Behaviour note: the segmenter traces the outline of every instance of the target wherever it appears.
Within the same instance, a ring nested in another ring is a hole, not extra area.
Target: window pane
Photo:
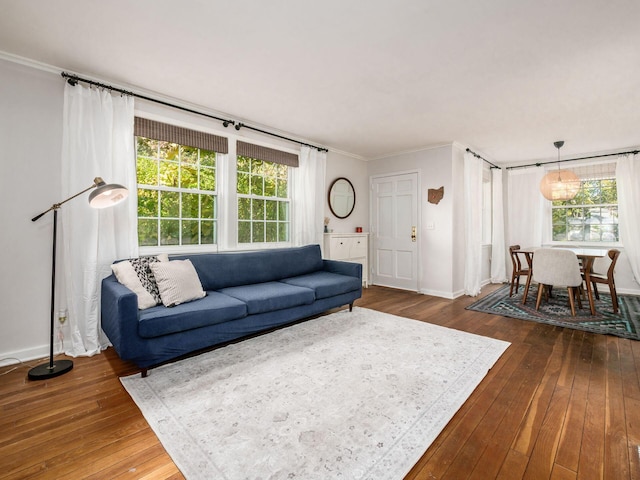
[[[264,242],[265,240],[265,236],[264,238],[265,233],[264,222],[253,222],[252,227],[253,232],[252,233],[252,242],[257,243]]]
[[[289,224],[287,223],[279,222],[278,225],[278,240],[281,242],[285,242],[289,241]]]
[[[178,164],[173,162],[161,161],[160,164],[160,185],[174,187],[178,187],[179,171]]]
[[[200,169],[200,189],[203,190],[216,191],[215,173],[214,169],[204,167]]]
[[[198,188],[198,172],[196,167],[182,164],[181,171],[181,188],[196,189]]]
[[[251,243],[251,222],[245,221],[239,221],[238,224],[238,243]]]
[[[214,214],[214,210],[215,196],[209,195],[201,195],[201,218],[205,219],[211,219],[215,218]]]
[[[266,177],[264,181],[264,196],[275,197],[276,195],[276,181],[275,177]]]
[[[566,225],[562,224],[558,225],[554,225],[553,228],[553,240],[556,241],[566,241],[567,239],[567,229]]]
[[[250,194],[250,174],[238,173],[237,178],[237,193],[242,194]]]
[[[179,245],[179,220],[161,220],[160,225],[160,245]]]
[[[201,223],[201,244],[214,244],[216,240],[215,229],[215,222],[211,221],[207,221],[203,220]]]
[[[277,223],[275,222],[267,222],[266,225],[266,241],[269,242],[277,242],[278,238],[277,229]]]
[[[247,157],[242,156],[238,156],[237,159],[237,171],[240,172],[244,172],[249,173],[250,171],[250,166],[251,160]]]
[[[181,146],[181,154],[180,158],[182,163],[197,164],[198,160],[198,149],[193,147],[185,146]]]
[[[137,183],[141,184],[150,185],[157,185],[158,179],[158,171],[157,173],[158,164],[156,160],[151,159],[139,156],[137,160],[137,166],[136,171],[137,179]]]
[[[254,220],[264,220],[265,208],[265,201],[263,200],[259,200],[253,199],[252,202],[252,217],[250,217]]]
[[[196,220],[182,220],[182,245],[190,245],[199,244],[199,222]]]
[[[157,217],[158,213],[158,192],[154,190],[138,189],[138,217]]]
[[[289,219],[289,203],[287,202],[278,202],[278,208],[279,212],[278,215],[278,219],[281,221],[288,221]]]
[[[215,167],[216,165],[216,156],[215,152],[207,150],[200,150],[200,166]]]
[[[251,220],[251,198],[238,198],[238,219],[245,220]]]
[[[153,220],[147,219],[140,219],[138,222],[138,228],[139,246],[158,246],[158,221],[154,219]]]
[[[266,220],[277,220],[277,206],[278,202],[270,200],[266,201]]]
[[[157,148],[158,146],[157,141],[143,137],[137,137],[137,154],[140,156],[153,157],[157,157]]]
[[[161,142],[158,142],[159,146],[159,158],[163,159],[172,160],[177,160],[179,155],[179,150],[180,146],[173,143],[159,141]]]
[[[251,173],[255,174],[259,174],[259,175],[263,173],[263,161],[255,159],[251,159],[250,165],[251,167]]]
[[[182,218],[192,218],[196,219],[199,218],[199,194],[182,194]]]
[[[281,198],[287,198],[288,196],[288,181],[285,179],[278,179],[277,182],[277,196]]]
[[[255,175],[251,175],[251,194],[258,196],[263,196],[264,194],[264,177]]]
[[[180,194],[176,192],[160,192],[160,198],[161,206],[160,211],[161,217],[179,217],[179,198]]]

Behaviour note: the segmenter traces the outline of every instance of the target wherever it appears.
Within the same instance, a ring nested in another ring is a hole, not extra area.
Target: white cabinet
[[[369,233],[326,233],[324,236],[324,258],[334,260],[348,261],[362,264],[363,286],[368,287],[368,241]]]

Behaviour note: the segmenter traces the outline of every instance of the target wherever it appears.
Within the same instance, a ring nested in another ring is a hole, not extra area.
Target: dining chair
[[[565,286],[568,290],[569,300],[572,316],[576,315],[575,305],[576,299],[581,309],[581,301],[579,293],[579,288],[583,281],[577,256],[572,251],[557,249],[543,248],[535,251],[533,258],[533,265],[532,280],[538,283],[538,291],[536,303],[536,310],[538,310],[542,299],[543,291],[547,288],[554,286]]]
[[[610,260],[609,266],[605,273],[601,265],[598,261],[594,262],[594,270],[590,275],[590,279],[596,299],[600,299],[597,287],[597,283],[608,285],[612,301],[613,309],[614,313],[618,313],[619,307],[614,277],[614,271],[616,263],[620,254],[620,251],[616,249],[610,249],[607,254]]]
[[[518,294],[519,285],[521,276],[526,276],[530,275],[530,273],[527,262],[523,267],[520,257],[518,253],[515,253],[521,248],[520,245],[513,245],[509,247],[509,251],[512,263],[512,272],[509,296],[511,297],[513,294],[514,286],[515,284],[515,293]]]

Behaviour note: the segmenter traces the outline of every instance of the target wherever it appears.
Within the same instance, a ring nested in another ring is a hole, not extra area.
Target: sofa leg
[[[350,303],[349,306],[349,312],[352,312],[353,307],[353,303]]]
[[[147,368],[143,368],[141,371],[141,376],[142,378],[146,378],[148,375],[148,370]]]

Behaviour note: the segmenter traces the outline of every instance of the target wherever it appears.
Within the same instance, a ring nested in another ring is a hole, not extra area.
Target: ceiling
[[[0,0],[0,51],[114,83],[192,103],[251,125],[268,128],[368,160],[458,141],[500,165],[556,157],[554,140],[565,140],[562,157],[640,146],[640,0],[484,0],[246,0],[242,1],[202,0]]]

